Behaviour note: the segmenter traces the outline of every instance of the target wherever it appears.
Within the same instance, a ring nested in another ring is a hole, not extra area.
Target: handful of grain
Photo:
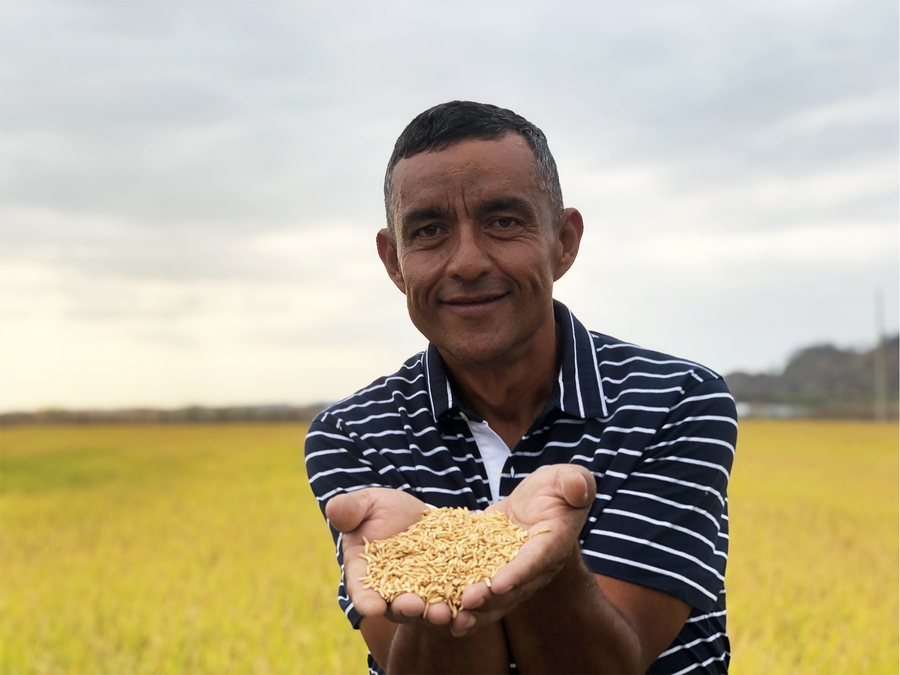
[[[461,606],[462,592],[471,584],[483,581],[490,587],[491,579],[497,571],[515,557],[519,549],[530,537],[526,531],[513,523],[502,512],[472,513],[466,508],[442,508],[425,510],[420,520],[405,531],[389,539],[370,542],[365,539],[365,550],[361,555],[367,562],[367,576],[360,579],[366,588],[373,588],[389,603],[402,593],[413,592],[425,601],[426,613],[429,605],[443,601],[450,607],[452,617],[456,617]]]

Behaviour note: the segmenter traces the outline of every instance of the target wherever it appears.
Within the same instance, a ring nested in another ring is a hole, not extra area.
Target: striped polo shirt
[[[560,368],[550,400],[503,463],[499,478],[499,498],[507,497],[526,476],[546,465],[575,462],[588,468],[596,478],[597,495],[579,539],[586,565],[595,573],[660,590],[688,603],[693,609],[680,634],[647,671],[652,673],[727,672],[731,652],[727,634],[724,580],[728,548],[727,486],[734,456],[737,427],[735,404],[721,377],[701,365],[655,352],[586,329],[564,305],[554,300],[555,319],[561,327]],[[306,437],[306,462],[310,485],[323,512],[328,499],[337,494],[370,487],[384,487],[407,491],[431,506],[482,510],[495,500],[475,433],[484,420],[464,407],[452,389],[437,349],[431,344],[392,375],[380,379],[316,416]],[[342,573],[337,602],[355,628],[361,619],[348,597],[344,583],[340,533],[331,528]],[[369,655],[370,672],[383,672]]]

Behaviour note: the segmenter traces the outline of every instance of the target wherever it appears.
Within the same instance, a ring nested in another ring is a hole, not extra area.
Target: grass
[[[726,580],[729,608],[729,627],[733,648],[732,673],[897,673],[900,668],[898,653],[898,571],[900,564],[898,557],[898,424],[883,425],[847,422],[770,422],[742,423],[730,492],[730,556]]]
[[[269,426],[18,428],[3,431],[0,478],[0,670],[4,673],[311,673],[365,672],[365,649],[335,603],[338,572],[328,531],[307,485],[301,452],[305,426]]]
[[[302,460],[303,425],[21,427],[3,430],[0,442],[0,673],[365,673],[365,648],[335,603],[338,571],[330,538],[308,487]],[[898,425],[750,421],[742,424],[731,490],[731,557],[728,570],[729,617],[734,673],[882,673],[898,672]]]

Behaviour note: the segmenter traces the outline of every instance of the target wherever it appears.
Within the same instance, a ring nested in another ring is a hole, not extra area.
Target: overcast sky
[[[0,216],[0,411],[51,406],[96,407],[303,403],[341,398],[396,368],[426,344],[406,316],[404,299],[384,274],[373,241],[384,220],[380,181],[395,139],[412,117],[434,104],[455,98],[490,102],[515,110],[545,130],[559,166],[566,205],[580,208],[587,224],[580,257],[555,292],[589,328],[706,364],[721,372],[778,370],[794,350],[818,342],[868,348],[876,336],[876,292],[882,291],[886,330],[897,332],[900,276],[898,208],[898,5],[895,1],[803,2],[340,2],[3,2],[0,6]]]

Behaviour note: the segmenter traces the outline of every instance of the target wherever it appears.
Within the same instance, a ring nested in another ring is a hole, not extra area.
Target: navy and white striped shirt
[[[597,497],[579,538],[585,563],[595,573],[660,590],[688,603],[693,609],[682,631],[651,667],[650,673],[727,672],[731,651],[726,629],[724,578],[728,551],[727,487],[738,432],[734,402],[721,377],[701,365],[648,350],[585,329],[563,304],[554,302],[556,320],[562,327],[561,366],[551,399],[507,459],[500,477],[500,498],[507,497],[524,478],[541,467],[562,462],[585,465],[596,476]],[[436,347],[430,347],[407,361],[397,373],[380,379],[315,417],[306,439],[306,462],[310,484],[323,512],[329,497],[370,486],[405,490],[434,507],[485,508],[493,501],[484,463],[468,421],[482,422],[478,415],[464,409],[451,388]],[[343,576],[337,601],[355,628],[360,621],[344,586],[340,535],[331,527]],[[369,655],[371,672],[382,672]]]

